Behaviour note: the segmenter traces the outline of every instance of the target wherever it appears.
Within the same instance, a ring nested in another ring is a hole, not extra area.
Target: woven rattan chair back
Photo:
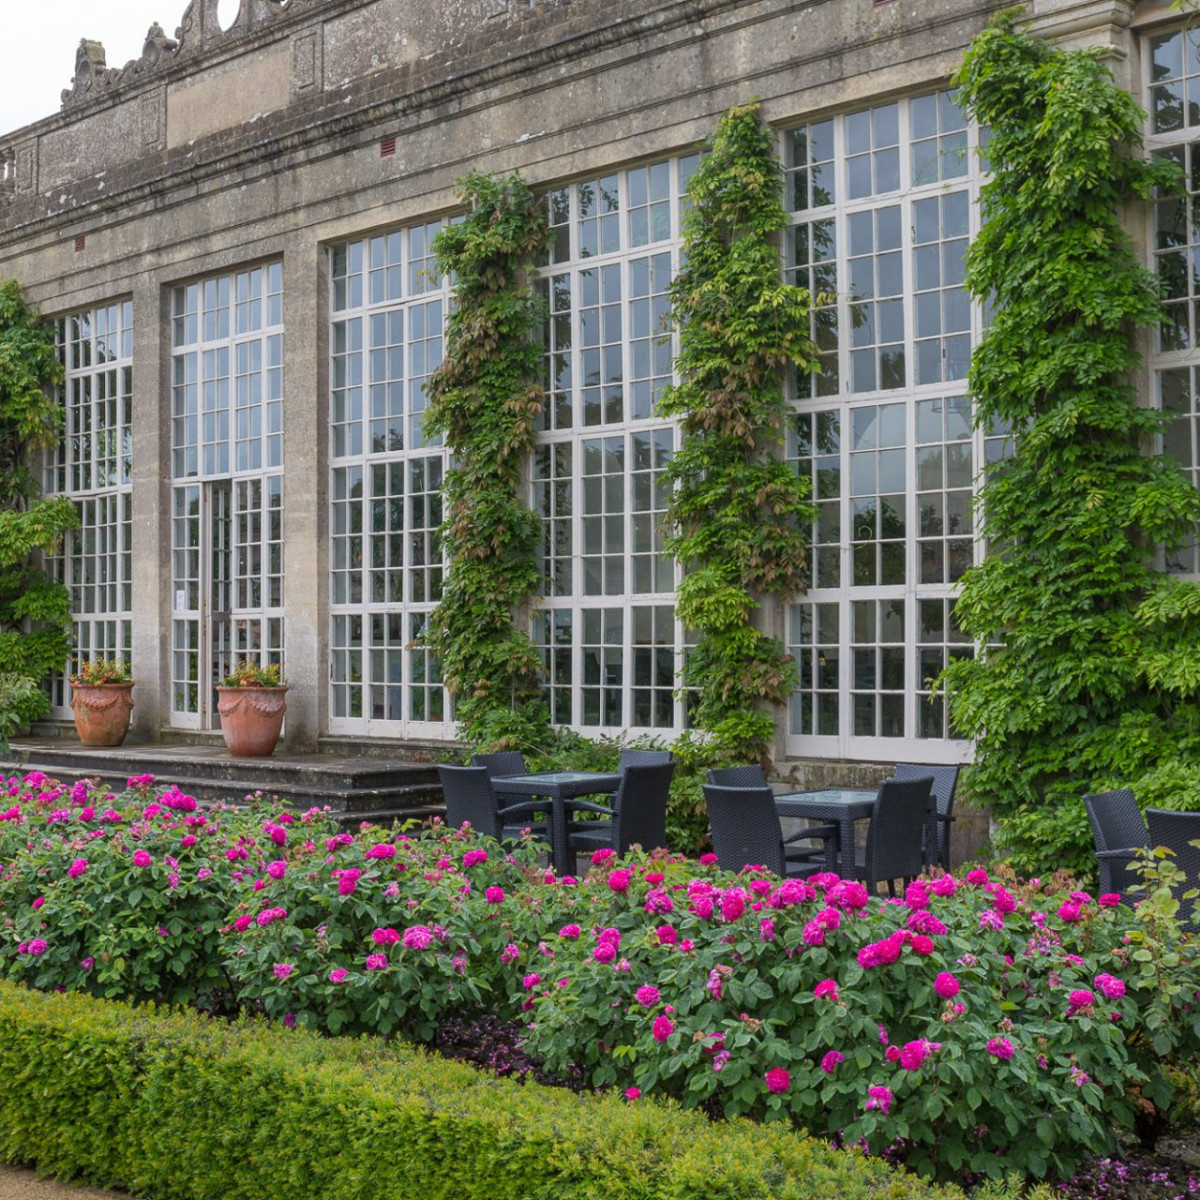
[[[1098,858],[1100,892],[1105,893],[1125,893],[1129,887],[1141,881],[1139,875],[1131,869],[1134,850],[1145,848],[1151,844],[1147,823],[1138,806],[1132,788],[1123,788],[1110,792],[1084,795],[1084,801]],[[1119,851],[1131,851],[1128,856],[1119,856]]]
[[[749,865],[760,865],[779,875],[785,874],[785,861],[781,825],[773,793],[769,787],[742,787],[707,784],[703,789],[709,816],[711,836],[721,870],[738,871]]]
[[[954,801],[960,768],[958,765],[897,763],[892,777],[901,780],[909,780],[932,776],[931,796],[936,803],[936,819],[932,822],[933,835],[926,848],[926,864],[936,863],[946,870],[950,870],[950,823],[953,818]]]
[[[477,767],[485,767],[489,773],[489,777],[494,778],[498,776],[526,774],[526,767],[523,755],[520,751],[504,751],[492,753],[472,755],[472,764]]]
[[[613,848],[621,855],[635,844],[647,851],[666,846],[666,814],[674,763],[668,762],[655,764],[632,765],[623,771],[620,784],[612,799]]]
[[[926,775],[915,779],[889,779],[880,784],[869,827],[864,859],[864,872],[867,885],[873,890],[879,882],[899,879],[910,880],[921,874],[924,868],[924,849],[933,776]]]
[[[760,763],[751,765],[720,768],[709,768],[708,773],[708,783],[725,787],[754,788],[764,788],[768,786],[765,773]]]
[[[1173,891],[1177,900],[1182,898],[1182,893],[1200,886],[1200,848],[1190,843],[1200,842],[1200,812],[1182,812],[1148,809],[1146,813],[1150,846],[1163,846],[1175,852],[1174,863],[1185,875],[1185,881]],[[1200,906],[1194,901],[1182,901],[1180,920],[1183,927],[1194,932],[1200,929]]]
[[[668,750],[622,749],[618,765],[618,772],[624,772],[629,766],[662,766],[673,762],[672,753]]]
[[[461,766],[438,764],[437,768],[446,803],[446,823],[450,829],[459,829],[464,822],[469,822],[472,829],[481,834],[499,840],[502,833],[497,801],[488,769],[484,766]]]

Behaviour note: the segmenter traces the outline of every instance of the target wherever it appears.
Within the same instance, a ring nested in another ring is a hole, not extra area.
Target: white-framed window
[[[443,359],[444,324],[451,300],[449,280],[436,274],[431,242],[444,224],[440,219],[330,247],[331,288],[330,389],[331,452],[330,535],[330,728],[332,732],[441,737],[450,735],[450,706],[436,658],[419,640],[429,616],[442,595],[444,560],[437,533],[443,518],[442,487],[449,456],[439,440],[425,435],[426,383]]]
[[[820,355],[816,370],[794,380],[795,414],[787,452],[811,481],[819,516],[814,525],[809,591],[788,609],[787,639],[801,676],[788,716],[787,750],[795,755],[959,761],[970,748],[952,735],[942,701],[929,701],[930,681],[949,659],[974,652],[952,621],[955,586],[977,557],[973,503],[976,477],[985,460],[985,440],[973,427],[965,380],[982,317],[965,289],[965,252],[978,221],[978,138],[948,91],[887,101],[856,112],[815,120],[785,132],[786,203],[791,213],[786,275],[818,297],[810,327]]]
[[[67,534],[58,553],[47,557],[48,570],[70,590],[74,638],[72,661],[101,657],[131,662],[132,638],[132,485],[133,327],[132,302],[124,299],[58,318],[54,323],[57,351],[65,373],[58,395],[63,417],[62,437],[56,449],[47,455],[43,481],[44,494],[70,497],[79,517],[81,527]],[[56,715],[69,715],[70,687],[65,670],[51,678],[51,697]]]
[[[543,521],[543,594],[533,620],[533,636],[543,655],[553,722],[592,732],[680,732],[684,726],[683,706],[675,693],[684,637],[674,615],[677,570],[663,548],[667,494],[662,475],[677,440],[674,424],[656,416],[657,400],[672,377],[673,340],[666,326],[669,284],[679,264],[684,195],[699,158],[692,155],[610,172],[550,191],[546,201],[552,237],[539,280],[548,311],[544,335],[546,395],[533,462],[532,504]]]
[[[1147,144],[1152,153],[1177,163],[1185,177],[1184,194],[1160,197],[1155,203],[1149,255],[1162,286],[1165,319],[1155,334],[1151,362],[1153,377],[1152,401],[1171,417],[1162,437],[1162,451],[1179,462],[1195,486],[1200,486],[1200,213],[1200,33],[1191,28],[1177,28],[1150,35],[1143,42],[1147,108],[1150,115]],[[1200,541],[1195,530],[1185,545],[1164,554],[1164,567],[1170,573],[1193,577],[1200,576]]]
[[[282,664],[284,649],[283,586],[283,387],[282,263],[275,261],[170,288],[171,337],[172,603],[172,723],[187,727],[212,727],[217,723],[214,688],[241,659]]]

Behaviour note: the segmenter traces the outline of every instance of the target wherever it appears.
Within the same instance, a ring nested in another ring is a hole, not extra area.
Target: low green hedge
[[[659,1103],[590,1096],[494,1078],[401,1044],[371,1039],[334,1039],[263,1024],[230,1024],[191,1013],[99,1000],[79,994],[47,994],[0,983],[0,1155],[8,1161],[33,1162],[42,1173],[75,1176],[170,1200],[302,1200],[416,1197],[493,1200],[610,1199],[803,1200],[961,1197],[957,1189],[937,1187],[851,1152],[839,1152],[787,1129],[740,1121],[711,1126],[702,1116]],[[993,1200],[1011,1193],[994,1187]]]

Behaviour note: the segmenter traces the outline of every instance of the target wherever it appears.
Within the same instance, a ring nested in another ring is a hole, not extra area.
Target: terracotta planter
[[[218,708],[224,740],[231,755],[237,757],[266,757],[272,754],[280,734],[285,712],[287,686],[275,687],[218,687]]]
[[[131,713],[134,703],[131,696],[133,682],[116,682],[96,685],[74,686],[71,704],[78,736],[82,744],[89,747],[115,747],[121,745],[128,731]]]

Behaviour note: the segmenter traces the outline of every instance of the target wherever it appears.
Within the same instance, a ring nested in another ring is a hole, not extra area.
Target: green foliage
[[[748,757],[765,752],[775,731],[768,705],[784,704],[794,685],[794,666],[781,643],[753,626],[759,597],[769,593],[786,600],[804,587],[811,508],[806,486],[779,456],[788,410],[782,383],[788,367],[809,370],[815,350],[808,336],[810,298],[805,290],[780,282],[778,234],[785,226],[778,155],[755,103],[726,112],[687,191],[692,206],[684,220],[684,268],[671,287],[672,319],[682,341],[676,367],[681,381],[665,393],[659,411],[679,421],[682,440],[665,473],[673,489],[667,514],[673,533],[666,546],[685,569],[677,600],[679,619],[699,637],[688,657],[683,679],[691,690],[693,724]]]
[[[1166,762],[1200,756],[1200,724],[1195,691],[1200,600],[1196,585],[1167,580],[1154,568],[1155,547],[1177,544],[1200,519],[1200,498],[1176,463],[1144,451],[1161,427],[1160,413],[1139,407],[1129,382],[1139,363],[1133,335],[1159,322],[1156,279],[1137,264],[1119,218],[1120,208],[1178,185],[1174,165],[1138,157],[1145,114],[1113,81],[1098,52],[1057,50],[1017,30],[1010,11],[975,39],[955,80],[960,101],[992,134],[986,150],[993,177],[983,190],[985,221],[968,255],[968,284],[975,296],[995,302],[990,327],[974,355],[969,380],[978,423],[1016,431],[1015,455],[989,467],[982,492],[982,533],[990,548],[984,564],[966,574],[956,611],[961,627],[984,648],[977,660],[954,663],[942,677],[958,730],[976,739],[976,764],[968,777],[972,794],[1002,818],[1001,842],[1023,870],[1086,865],[1090,847],[1077,797],[1111,782],[1133,784]]]
[[[128,664],[120,660],[94,658],[80,661],[71,676],[72,687],[95,686],[112,683],[127,683],[132,681],[132,675]],[[238,686],[229,684],[227,679],[226,686]]]
[[[235,666],[232,672],[222,680],[222,686],[232,688],[259,687],[279,687],[286,686],[281,674],[281,666],[277,662],[264,665],[252,660],[241,660]],[[125,678],[129,678],[127,669]]]
[[[439,657],[446,686],[457,703],[455,716],[466,739],[478,742],[484,730],[495,745],[503,745],[530,721],[545,723],[540,696],[541,661],[533,644],[515,624],[539,586],[540,521],[521,501],[523,473],[534,444],[536,418],[542,405],[541,352],[533,339],[541,310],[528,284],[529,264],[548,237],[543,208],[520,178],[471,173],[458,186],[471,211],[463,222],[445,227],[433,243],[439,271],[454,275],[456,305],[447,322],[445,361],[429,381],[427,423],[430,435],[443,435],[455,459],[444,486],[446,517],[440,533],[450,563],[443,594],[430,620],[426,638]],[[515,729],[506,728],[507,714],[513,714]]]
[[[49,699],[36,680],[26,676],[10,672],[0,673],[0,751],[5,748],[9,737],[16,733],[23,732],[49,709]]]
[[[31,455],[53,445],[58,436],[60,416],[49,389],[62,377],[49,329],[23,301],[19,285],[13,280],[0,281],[0,670],[40,680],[65,663],[69,651],[70,603],[66,589],[50,580],[31,560],[35,552],[56,548],[64,532],[79,525],[76,510],[67,498],[39,499],[37,482],[30,468]]]
[[[440,1060],[394,1042],[329,1038],[257,1024],[230,1025],[191,1014],[65,995],[43,995],[0,985],[0,1069],[13,1084],[0,1094],[0,1152],[7,1161],[33,1162],[40,1171],[176,1200],[259,1200],[263,1197],[337,1196],[343,1200],[379,1200],[420,1195],[428,1200],[633,1200],[743,1200],[814,1200],[835,1195],[844,1200],[961,1200],[962,1193],[894,1172],[884,1164],[784,1130],[738,1121],[718,1125],[670,1105],[589,1095],[490,1078],[463,1064]],[[987,1200],[1014,1200],[1019,1189],[995,1188]]]

